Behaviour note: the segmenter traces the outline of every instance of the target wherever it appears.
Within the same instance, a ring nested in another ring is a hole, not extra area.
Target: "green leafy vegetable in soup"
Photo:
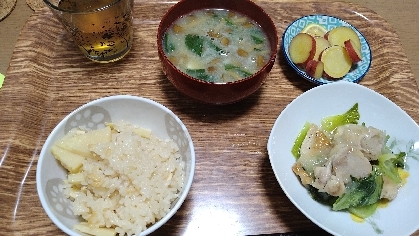
[[[193,69],[187,69],[186,72],[193,77],[196,78],[206,81],[211,82],[211,79],[209,75],[207,74],[206,73],[205,69],[197,69],[191,70]]]
[[[249,72],[242,68],[241,67],[229,64],[226,64],[224,68],[225,68],[226,71],[234,71],[238,74],[244,77],[247,77],[253,74]]]
[[[163,38],[163,43],[164,51],[167,52],[171,52],[175,50],[175,45],[170,43],[169,44],[168,34],[165,34]]]
[[[376,211],[380,199],[392,200],[397,196],[398,190],[403,183],[399,170],[405,167],[406,152],[392,153],[386,143],[390,137],[381,130],[364,124],[358,125],[360,117],[358,110],[358,102],[346,112],[342,114],[322,118],[320,127],[313,123],[306,122],[297,137],[291,151],[296,160],[292,168],[294,173],[299,177],[302,184],[306,186],[311,196],[317,201],[330,205],[333,211],[347,211],[361,218],[366,218],[370,216]]]
[[[223,83],[236,81],[250,76],[260,70],[268,61],[270,57],[270,46],[266,35],[258,24],[246,16],[232,11],[217,9],[204,9],[202,10],[194,11],[176,20],[165,33],[163,37],[163,48],[165,53],[168,58],[178,69],[191,76],[208,82]]]
[[[195,54],[199,56],[202,56],[203,47],[204,41],[204,37],[197,35],[187,34],[185,37],[185,44],[188,49]]]

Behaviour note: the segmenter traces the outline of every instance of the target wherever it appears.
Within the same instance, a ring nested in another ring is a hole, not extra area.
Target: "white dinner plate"
[[[335,235],[409,235],[416,231],[419,227],[419,128],[415,121],[403,110],[387,98],[374,91],[356,83],[342,81],[335,83],[327,84],[318,86],[302,94],[289,104],[281,113],[274,124],[270,134],[267,147],[271,164],[276,177],[283,191],[294,205],[307,217],[316,224],[328,232]],[[353,221],[349,213],[332,211],[331,207],[317,202],[311,198],[307,190],[303,187],[298,178],[292,171],[292,167],[296,160],[291,151],[295,139],[306,121],[320,125],[321,119],[326,116],[341,114],[350,109],[356,102],[359,106],[360,123],[364,122],[368,126],[372,126],[385,131],[390,137],[389,142],[395,143],[394,152],[407,151],[406,171],[410,174],[405,185],[400,189],[397,197],[384,208],[379,208],[374,214],[361,223]]]

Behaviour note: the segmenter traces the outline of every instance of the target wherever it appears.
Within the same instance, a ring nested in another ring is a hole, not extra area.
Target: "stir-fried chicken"
[[[395,182],[386,176],[383,176],[383,186],[381,194],[381,198],[385,198],[389,200],[392,200],[397,196],[399,188],[401,187],[401,184],[399,184]]]
[[[335,144],[342,143],[355,148],[361,151],[364,155],[364,156],[370,160],[377,160],[380,155],[385,144],[386,139],[386,135],[384,132],[373,127],[367,127],[362,125],[348,124],[349,125],[339,126],[336,130],[333,141]]]
[[[299,176],[304,184],[310,184],[314,187],[333,196],[339,196],[345,193],[346,185],[351,182],[352,178],[359,178],[368,177],[372,171],[372,166],[369,160],[376,160],[379,156],[385,144],[385,133],[375,128],[351,124],[338,127],[332,139],[317,126],[312,123],[310,127],[301,147],[301,155],[293,169],[295,173]],[[305,168],[302,171],[301,167]]]
[[[328,159],[328,155],[331,149],[331,143],[329,138],[316,124],[311,124],[311,125],[303,142],[300,151],[301,156],[298,160],[306,171],[312,174],[315,166],[320,166],[324,164]]]

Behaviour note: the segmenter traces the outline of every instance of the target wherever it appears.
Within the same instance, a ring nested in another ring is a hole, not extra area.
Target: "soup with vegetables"
[[[270,56],[270,46],[266,35],[258,24],[245,15],[233,11],[218,9],[204,9],[192,12],[178,19],[168,28],[163,38],[163,49],[168,59],[181,71],[195,78],[209,82],[222,83],[237,81],[250,76],[260,70],[267,62]]]

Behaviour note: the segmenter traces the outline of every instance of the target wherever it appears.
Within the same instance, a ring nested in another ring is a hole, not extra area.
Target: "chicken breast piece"
[[[343,144],[340,144],[335,146],[331,152],[332,171],[336,177],[344,182],[345,184],[351,182],[351,176],[356,178],[360,178],[367,177],[372,171],[372,166],[369,161],[360,150]]]
[[[339,126],[336,130],[333,140],[333,144],[346,144],[350,146],[354,147],[360,150],[368,160],[377,160],[381,153],[386,141],[386,134],[382,131],[373,127],[368,127],[361,125],[351,124]]]
[[[315,124],[311,124],[311,125],[303,142],[300,151],[300,157],[297,161],[301,163],[301,165],[307,172],[312,174],[314,172],[314,168],[318,166],[323,166],[328,159],[328,155],[331,149],[331,142],[328,136]]]
[[[306,186],[310,184],[312,184],[313,180],[313,176],[309,174],[309,173],[305,171],[303,167],[302,167],[300,162],[296,162],[293,166],[292,169],[295,174],[300,177],[300,180],[303,185]]]
[[[339,144],[330,151],[330,159],[326,162],[324,166],[315,167],[314,174],[315,179],[312,186],[318,189],[322,192],[325,192],[333,196],[339,196],[346,192],[346,184],[351,183],[351,176],[357,178],[367,177],[372,172],[372,167],[370,163],[360,150],[348,146],[344,144]]]
[[[315,180],[312,185],[312,186],[316,188],[321,192],[325,192],[333,196],[339,196],[346,192],[346,188],[344,182],[340,179],[334,175],[332,173],[332,162],[329,160],[325,166],[320,167],[316,167],[314,171],[315,179]]]
[[[346,188],[345,185],[342,180],[341,180],[337,177],[333,175],[332,175],[330,179],[327,183],[325,187],[326,192],[333,196],[340,196],[346,192]]]
[[[401,184],[399,184],[393,181],[389,178],[387,176],[383,175],[383,186],[380,198],[385,198],[389,200],[391,200],[395,199],[398,193],[398,191],[401,186]]]

